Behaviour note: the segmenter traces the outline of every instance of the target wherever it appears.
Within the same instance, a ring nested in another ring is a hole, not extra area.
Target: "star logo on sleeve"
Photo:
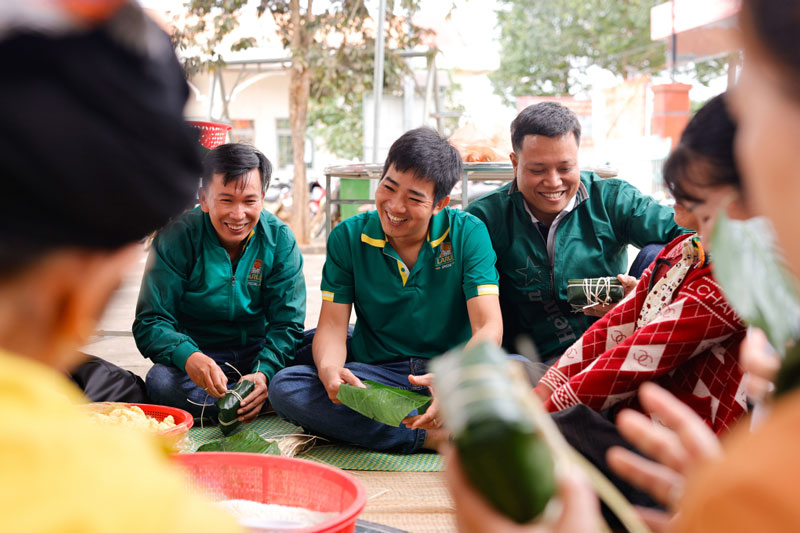
[[[523,268],[517,269],[514,271],[524,278],[523,285],[527,287],[536,282],[542,283],[542,268],[534,263],[530,256],[528,256],[526,264]]]

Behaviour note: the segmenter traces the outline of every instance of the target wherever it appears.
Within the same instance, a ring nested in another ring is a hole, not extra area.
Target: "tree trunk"
[[[292,207],[289,223],[299,244],[304,245],[310,242],[308,186],[306,178],[305,156],[304,152],[307,123],[307,115],[310,86],[310,70],[305,62],[304,45],[304,29],[301,23],[299,0],[290,0],[292,34],[291,35],[292,63],[290,70],[289,103],[289,116],[291,131],[294,170],[293,181]]]
[[[310,239],[308,196],[308,186],[306,175],[305,156],[304,152],[307,123],[307,114],[310,83],[310,70],[302,65],[293,63],[290,73],[289,117],[291,129],[294,173],[293,180],[292,208],[289,222],[299,244],[308,244]]]

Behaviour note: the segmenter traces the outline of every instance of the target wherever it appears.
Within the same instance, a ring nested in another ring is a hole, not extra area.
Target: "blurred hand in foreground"
[[[462,533],[577,533],[591,533],[599,530],[600,518],[599,503],[587,480],[578,471],[571,471],[560,478],[557,496],[561,499],[562,507],[560,515],[553,524],[532,524],[520,525],[503,516],[481,497],[468,481],[458,460],[456,450],[448,444],[443,451],[446,463],[446,479],[455,504],[458,531]]]
[[[769,400],[774,389],[773,382],[780,366],[780,359],[772,347],[763,331],[757,328],[750,328],[740,348],[740,365],[743,371],[749,374],[747,384],[747,395],[756,402],[763,402]]]
[[[651,495],[655,500],[668,508],[669,512],[642,509],[639,513],[653,531],[663,531],[669,523],[683,492],[685,476],[704,462],[722,457],[722,450],[716,435],[694,411],[667,391],[652,383],[644,383],[639,390],[639,400],[644,409],[664,425],[655,424],[651,418],[631,409],[622,410],[617,418],[617,426],[622,436],[642,452],[655,460],[649,460],[621,447],[612,447],[607,454],[608,464],[618,475]]]

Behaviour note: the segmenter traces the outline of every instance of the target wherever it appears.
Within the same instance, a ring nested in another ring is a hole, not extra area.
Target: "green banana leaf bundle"
[[[221,430],[224,435],[229,435],[235,431],[241,424],[238,418],[237,412],[240,407],[241,401],[254,391],[255,386],[254,382],[247,380],[241,380],[234,388],[230,390],[221,398],[216,403],[219,413],[218,418]]]
[[[462,466],[469,480],[498,511],[518,523],[528,523],[542,512],[555,492],[554,462],[547,444],[543,439],[529,412],[524,396],[532,394],[527,380],[502,349],[484,342],[468,349],[456,349],[434,360],[431,364],[443,418],[453,437]]]
[[[585,307],[594,304],[602,305],[619,302],[624,296],[624,290],[622,285],[616,277],[600,277],[602,278],[569,279],[567,287],[567,300],[575,312],[581,311]]]
[[[231,436],[216,440],[201,446],[196,450],[199,452],[234,452],[257,453],[273,455],[282,455],[277,443],[268,441],[262,438],[259,434],[252,430],[246,430]]]
[[[783,356],[800,337],[800,302],[797,279],[789,270],[769,219],[758,217],[743,221],[729,219],[723,209],[717,215],[711,239],[713,254],[714,277],[720,285],[727,301],[747,324],[762,329],[779,355]]]
[[[369,418],[393,427],[398,427],[401,423],[412,411],[418,410],[421,415],[433,399],[429,396],[406,390],[388,386],[368,380],[364,380],[365,389],[347,384],[341,384],[337,397],[340,402],[348,407]]]

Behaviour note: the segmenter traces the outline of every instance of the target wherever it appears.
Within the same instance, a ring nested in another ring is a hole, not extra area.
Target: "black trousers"
[[[580,453],[600,471],[623,495],[632,505],[661,509],[662,507],[645,492],[638,489],[616,475],[607,464],[606,453],[613,446],[620,446],[640,455],[644,455],[621,436],[614,422],[615,412],[598,412],[584,405],[577,405],[552,414],[553,419],[568,443]],[[602,504],[603,515],[610,527],[615,530],[620,529],[621,524],[606,506]]]
[[[138,376],[109,362],[95,356],[85,355],[86,361],[69,373],[68,377],[82,389],[86,397],[92,401],[101,402],[150,403],[144,381]]]

